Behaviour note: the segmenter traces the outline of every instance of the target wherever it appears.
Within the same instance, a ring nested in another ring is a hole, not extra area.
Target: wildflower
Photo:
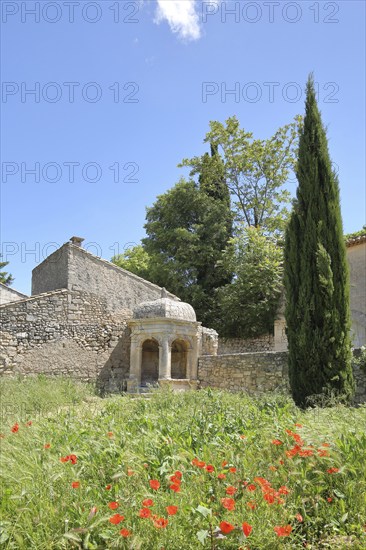
[[[302,428],[303,426],[303,425],[299,423],[295,423],[294,425],[299,428]]]
[[[252,526],[249,524],[245,522],[242,525],[242,529],[245,536],[246,537],[248,537],[252,531]]]
[[[223,507],[230,511],[233,511],[235,508],[235,503],[234,499],[230,498],[222,498],[221,501]]]
[[[322,445],[320,446],[325,447],[330,447],[330,444],[328,443],[322,443]]]
[[[236,473],[237,469],[235,467],[231,467],[230,469],[229,467],[229,472],[234,473]]]
[[[182,476],[182,472],[180,471],[175,471],[174,474],[174,476],[180,480],[181,480]]]
[[[226,494],[230,495],[234,495],[237,491],[236,487],[230,486],[226,488]]]
[[[168,515],[175,515],[177,513],[178,509],[178,507],[173,505],[169,505],[171,506],[167,506],[166,508]]]
[[[276,471],[277,469],[278,468],[273,465],[270,465],[269,468],[271,471]]]
[[[109,431],[110,432],[107,432],[108,437],[113,438],[114,435],[113,432]]]
[[[168,520],[164,518],[162,518],[156,517],[153,522],[154,527],[159,528],[166,528],[168,524]]]
[[[122,537],[127,537],[131,535],[133,533],[127,529],[125,528],[121,530],[120,533]]]
[[[292,529],[291,525],[288,525],[284,526],[278,526],[274,527],[274,530],[278,537],[286,536],[289,536],[292,530]]]
[[[331,474],[336,473],[337,473],[339,472],[339,468],[333,467],[328,469],[327,468],[327,473]]]
[[[283,442],[277,439],[273,439],[271,443],[274,445],[277,445],[278,446],[283,444]]]
[[[127,473],[127,474],[129,477],[133,475],[134,475],[134,471],[132,469],[128,468]]]
[[[256,508],[256,503],[254,501],[250,501],[246,503],[247,507],[253,510]]]
[[[12,426],[11,430],[13,433],[17,433],[19,429],[19,427],[18,423],[16,423]]]
[[[227,461],[223,461],[221,466],[223,467],[221,468],[225,468],[228,464],[228,462]]]
[[[118,508],[119,507],[119,503],[115,501],[108,503],[108,507],[112,510],[114,510]]]
[[[314,453],[312,449],[304,449],[306,450],[301,450],[297,453],[302,457],[313,456]]]
[[[330,455],[329,451],[325,449],[318,449],[318,453],[319,457],[329,457]]]
[[[170,489],[175,492],[177,493],[180,492],[181,488],[179,484],[172,484],[171,486],[170,484]]]
[[[146,507],[150,507],[154,505],[154,503],[152,499],[144,499],[142,502],[143,506]]]
[[[329,503],[332,502],[333,498],[332,500],[332,497],[327,497],[327,500]]]
[[[150,517],[152,513],[150,509],[148,508],[141,508],[139,512],[139,517],[142,518],[148,518]]]
[[[247,485],[247,490],[251,492],[255,491],[256,489],[256,485],[252,484],[248,484],[250,485]]]
[[[174,475],[173,475],[169,477],[170,481],[174,484],[180,485],[181,483],[181,479]]]
[[[112,487],[111,483],[110,485],[109,483],[107,486],[106,484],[105,490],[110,490]]]
[[[125,519],[125,517],[117,513],[116,514],[112,516],[109,518],[109,522],[114,525],[117,525]]]
[[[73,488],[79,488],[80,486],[80,482],[78,481],[74,481],[74,483],[73,481],[71,485],[72,487]]]
[[[221,473],[217,475],[218,479],[225,479],[226,477],[227,476],[223,473]]]
[[[45,445],[44,443],[44,449],[48,449],[52,446],[51,445],[50,443],[46,443]]]
[[[208,471],[210,473],[214,472],[215,469],[213,465],[207,465],[206,467],[206,471]]]
[[[298,512],[295,516],[296,520],[300,522],[303,522],[303,518],[301,514],[299,513]]]
[[[240,439],[246,439],[246,436],[244,435],[240,435]]]
[[[77,463],[77,456],[74,454],[70,454],[68,458],[70,462],[74,465]]]
[[[197,466],[198,467],[201,469],[205,468],[206,467],[206,463],[202,461],[198,461]]]
[[[234,528],[235,527],[231,524],[225,521],[222,521],[219,526],[222,533],[227,534],[229,534]]]
[[[160,482],[158,480],[154,480],[154,479],[149,481],[150,487],[154,490],[158,490],[160,486]]]
[[[25,425],[28,427],[30,427],[32,425],[32,421],[27,421]]]
[[[289,494],[290,490],[285,486],[281,486],[278,491],[279,494],[285,495]]]

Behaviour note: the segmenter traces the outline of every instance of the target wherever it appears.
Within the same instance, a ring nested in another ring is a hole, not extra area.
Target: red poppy
[[[70,462],[74,465],[77,463],[77,456],[74,454],[70,454],[68,458]]]
[[[152,480],[149,481],[150,487],[154,490],[158,490],[160,486],[160,482],[157,480],[152,479]]]
[[[218,479],[225,479],[226,477],[227,476],[223,473],[221,473],[217,475]]]
[[[141,508],[139,512],[139,517],[142,518],[148,518],[150,517],[152,513],[150,509],[148,508]]]
[[[228,464],[228,462],[227,461],[223,461],[222,464],[222,468],[225,468]]]
[[[16,423],[12,426],[11,430],[13,433],[17,433],[19,429],[19,427],[18,423]]]
[[[223,507],[230,511],[233,511],[235,508],[235,503],[234,499],[230,498],[221,498],[221,502]]]
[[[174,474],[175,477],[181,480],[182,476],[182,472],[180,471],[175,471]]]
[[[319,449],[318,451],[318,455],[321,457],[329,457],[330,455],[329,451],[325,449]]]
[[[331,497],[327,497],[327,500],[329,503],[332,502],[333,499]]]
[[[272,444],[275,445],[282,445],[283,443],[283,442],[277,439],[273,439],[275,440],[272,440]]]
[[[272,465],[270,465],[269,468],[271,471],[276,471],[277,469],[278,468]]]
[[[119,503],[115,501],[108,503],[108,507],[112,510],[114,510],[118,508],[119,507]]]
[[[220,524],[220,528],[221,532],[225,534],[229,534],[234,528],[235,527],[231,524],[225,521],[222,521]]]
[[[292,526],[291,525],[288,525],[284,526],[278,526],[274,527],[274,530],[279,537],[285,536],[289,536],[292,530]]]
[[[168,515],[175,515],[177,513],[178,509],[178,507],[173,505],[169,505],[171,506],[167,506],[166,508]]]
[[[171,486],[170,484],[170,489],[175,492],[177,493],[180,492],[181,488],[179,484],[172,484]]]
[[[120,533],[122,537],[127,537],[131,535],[133,533],[127,529],[125,528],[121,530]]]
[[[32,421],[27,421],[26,424],[27,427],[30,427],[32,425]]]
[[[159,528],[166,528],[168,524],[168,520],[164,518],[162,518],[156,517],[153,522],[154,527]]]
[[[226,491],[226,494],[230,495],[234,495],[237,491],[238,490],[234,487],[232,486],[228,486],[230,487],[227,487],[225,493]]]
[[[105,490],[109,490],[113,487],[111,486],[113,485],[109,484],[105,487]]]
[[[252,526],[249,524],[245,522],[242,525],[242,529],[245,536],[248,537],[252,531]]]
[[[290,493],[290,490],[285,486],[281,486],[278,491],[278,493],[282,495],[286,495]]]
[[[247,507],[253,510],[255,509],[257,505],[256,504],[256,503],[252,501],[248,501],[250,502],[247,502]]]
[[[248,484],[250,485],[247,485],[247,490],[252,492],[256,490],[256,485],[252,484]]]
[[[73,489],[74,488],[79,488],[80,486],[80,482],[76,481],[75,481],[71,483]]]
[[[232,468],[229,468],[229,472],[234,473],[238,470],[234,467],[230,467]]]
[[[64,457],[60,457],[60,461],[63,463],[68,462],[69,458],[68,456]]]
[[[114,434],[112,434],[114,433],[110,431],[108,432],[107,433],[108,437],[112,438]]]
[[[125,517],[117,513],[109,518],[109,522],[112,524],[117,525],[125,519]]]
[[[51,445],[50,443],[46,443],[44,446],[44,449],[48,449],[52,446]]]
[[[295,516],[296,520],[300,522],[303,522],[303,518],[301,514],[299,513],[298,512]]]
[[[325,447],[330,447],[330,444],[328,443],[322,443],[322,445],[320,446]]]
[[[134,471],[132,469],[128,468],[127,473],[128,476],[130,476],[134,475]]]
[[[146,507],[150,507],[154,505],[154,503],[152,499],[144,499],[142,502],[143,506]]]
[[[246,439],[246,436],[244,435],[240,435],[240,439]]]
[[[214,472],[215,469],[213,465],[207,465],[206,468],[206,470],[210,473]]]
[[[203,461],[198,461],[196,465],[201,469],[204,469],[206,467],[206,463]]]
[[[327,471],[327,473],[331,474],[335,473],[338,473],[339,472],[339,468],[333,467],[331,469],[330,467]]]
[[[313,456],[314,453],[313,450],[309,449],[304,449],[306,450],[301,450],[297,453],[302,457]]]
[[[177,485],[181,484],[181,479],[178,477],[174,475],[173,475],[169,477],[170,481],[174,484],[179,484]]]
[[[303,425],[299,423],[295,423],[294,425],[299,428],[302,428],[303,426]]]
[[[263,495],[264,499],[266,500],[268,504],[273,504],[275,501],[275,497],[273,493],[272,492],[268,492]]]

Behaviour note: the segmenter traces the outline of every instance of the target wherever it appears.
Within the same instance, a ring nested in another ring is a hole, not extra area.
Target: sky
[[[309,73],[313,70],[318,89],[318,101],[327,130],[331,157],[339,176],[344,232],[360,230],[365,223],[365,1],[318,2],[187,0],[76,0],[2,1],[1,28],[1,253],[15,279],[13,288],[30,295],[32,269],[73,235],[85,238],[84,247],[92,253],[108,260],[144,238],[145,209],[189,171],[176,167],[182,159],[202,154],[208,149],[203,141],[211,120],[223,121],[236,114],[242,127],[260,139],[269,138],[279,127],[291,122],[296,114],[304,114],[304,88]],[[296,179],[286,185],[293,195],[296,190]]]

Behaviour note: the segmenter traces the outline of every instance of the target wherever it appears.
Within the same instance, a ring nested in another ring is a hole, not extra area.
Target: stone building
[[[233,390],[244,390],[253,395],[268,391],[283,390],[288,387],[287,360],[287,343],[285,331],[284,302],[282,298],[274,326],[274,333],[251,339],[219,339],[216,331],[201,326],[192,307],[165,290],[82,249],[82,238],[73,237],[36,267],[32,273],[32,296],[27,296],[0,284],[0,375],[30,374],[65,375],[82,380],[95,381],[102,391],[139,391],[150,385],[168,385],[177,389],[184,389],[208,386]],[[351,268],[351,306],[355,347],[366,344],[365,331],[365,263],[366,235],[348,243],[348,256]],[[354,371],[356,380],[356,402],[366,402],[366,372],[357,367]]]

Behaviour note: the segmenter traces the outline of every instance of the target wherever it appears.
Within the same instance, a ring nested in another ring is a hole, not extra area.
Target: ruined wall
[[[107,389],[122,389],[128,376],[129,370],[130,340],[127,319],[132,315],[128,309],[117,315],[112,315],[107,312],[105,300],[98,298],[93,294],[77,291],[60,290],[33,297],[6,305],[0,306],[0,320],[2,328],[0,344],[0,374],[8,375],[23,374],[35,374],[68,375],[78,379],[98,381],[98,385]]]
[[[261,352],[257,353],[248,353],[199,357],[198,379],[202,388],[211,387],[233,391],[245,391],[253,395],[259,395],[264,393],[278,390],[283,391],[289,391],[288,370],[288,352]],[[354,404],[366,403],[366,370],[354,365],[353,369],[356,386]],[[359,353],[355,349],[355,354]]]
[[[356,348],[366,344],[366,238],[362,239],[352,239],[347,249],[347,256],[350,268],[350,303],[352,327],[353,344]]]
[[[67,242],[32,271],[32,293],[37,294],[61,288],[66,288],[72,291],[82,290],[96,295],[105,299],[108,311],[115,312],[127,308],[132,309],[138,304],[144,301],[154,300],[161,297],[161,288],[107,261],[93,255],[80,247]],[[167,293],[169,298],[176,298],[173,294]]]
[[[19,292],[12,288],[0,283],[0,305],[1,305],[21,300],[25,298],[27,298],[27,296]]]
[[[272,351],[274,350],[274,338],[272,334],[267,334],[259,337],[250,339],[230,338],[223,338],[219,337],[218,346],[218,354],[221,355],[226,354],[245,353],[249,352]]]

